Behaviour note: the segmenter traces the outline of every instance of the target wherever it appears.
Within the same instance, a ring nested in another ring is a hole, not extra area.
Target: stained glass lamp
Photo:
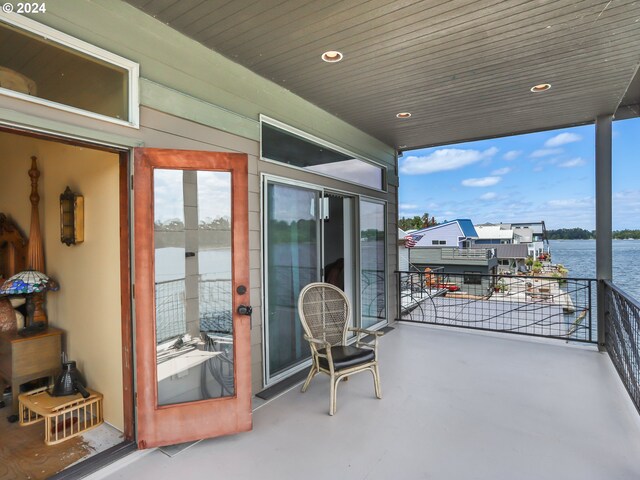
[[[60,288],[55,281],[43,273],[35,270],[25,270],[11,277],[4,282],[0,288],[0,295],[15,296],[24,296],[26,299],[27,319],[23,334],[44,330],[46,327],[46,322],[33,322],[35,306],[33,300],[33,295],[50,290],[55,292]]]

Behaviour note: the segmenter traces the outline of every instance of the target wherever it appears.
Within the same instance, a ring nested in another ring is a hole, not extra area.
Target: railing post
[[[396,290],[397,302],[396,321],[399,321],[402,317],[402,293],[401,288],[402,275],[401,271],[396,271]]]
[[[603,280],[612,280],[612,118],[611,114],[597,116],[595,127],[595,170],[596,186],[595,190],[596,210],[596,276],[598,280],[597,295],[598,346],[601,351],[605,349],[605,286]]]

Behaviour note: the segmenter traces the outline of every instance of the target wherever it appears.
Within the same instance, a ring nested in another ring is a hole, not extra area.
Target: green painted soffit
[[[30,14],[32,19],[85,41],[139,63],[141,77],[151,82],[142,82],[141,97],[144,105],[171,113],[190,111],[198,100],[205,102],[196,116],[208,115],[211,110],[207,105],[218,107],[216,114],[204,124],[215,122],[224,130],[253,138],[248,121],[257,122],[261,113],[291,125],[364,156],[391,166],[395,165],[393,148],[359,130],[298,96],[181,34],[162,23],[120,0],[47,0],[47,14]],[[167,99],[158,94],[161,85],[184,94]]]

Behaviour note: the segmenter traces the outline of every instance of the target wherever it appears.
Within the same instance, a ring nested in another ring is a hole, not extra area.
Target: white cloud
[[[413,210],[418,208],[418,205],[414,204],[408,204],[400,203],[399,205],[399,209],[402,210]]]
[[[332,175],[337,167],[340,171],[341,178],[358,178],[358,182],[367,185],[380,185],[379,170],[375,168],[362,169],[362,161],[355,159],[351,159],[338,162],[332,162],[327,164],[311,165],[304,168],[321,173]]]
[[[623,191],[616,192],[613,194],[613,198],[617,200],[636,200],[636,201],[640,200],[640,190],[625,190]]]
[[[472,187],[486,187],[495,185],[501,181],[501,177],[497,176],[487,176],[489,177],[475,178],[464,179],[461,183],[463,186]]]
[[[559,154],[563,152],[563,149],[557,148],[552,148],[550,149],[540,149],[536,150],[530,154],[531,159],[532,158],[538,158],[546,156],[554,155]]]
[[[228,172],[218,172],[202,171],[197,174],[198,194],[198,221],[208,221],[219,218],[230,217],[231,213],[231,178]],[[155,220],[163,222],[174,220],[185,221],[184,207],[182,202],[184,185],[183,180],[183,172],[179,170],[167,170],[159,169],[154,172],[155,192]]]
[[[422,213],[420,213],[416,211],[400,211],[399,214],[399,218],[412,218],[416,216],[422,216]]]
[[[522,151],[516,150],[512,150],[507,152],[503,155],[503,160],[511,161],[519,157],[522,153]]]
[[[614,229],[626,229],[624,228],[634,229],[638,228],[638,218],[640,218],[640,190],[625,190],[616,192],[613,195],[613,221]]]
[[[564,132],[566,133],[561,133],[547,140],[544,145],[546,147],[558,147],[562,145],[579,141],[583,138],[579,134]]]
[[[559,209],[580,209],[588,207],[592,207],[595,203],[593,197],[586,197],[582,198],[556,199],[547,201],[545,205],[550,208]]]
[[[504,168],[497,169],[491,172],[491,175],[505,175],[509,173],[512,169],[509,167],[502,167]]]
[[[400,171],[405,174],[410,175],[418,175],[458,169],[478,162],[484,159],[490,158],[498,152],[498,148],[492,147],[486,150],[481,151],[470,149],[461,149],[449,148],[439,149],[426,156],[410,156],[406,158],[402,164]]]
[[[486,200],[484,201],[491,200],[497,198],[497,194],[494,192],[488,192],[478,197],[482,200]]]
[[[539,206],[538,212],[544,211],[544,218],[547,228],[569,228],[578,227],[592,229],[595,218],[595,201],[593,197],[583,197],[581,198],[575,198],[553,199],[546,202]]]
[[[573,159],[565,161],[565,162],[558,164],[558,167],[565,168],[573,168],[577,167],[582,166],[585,164],[585,160],[579,157]]]

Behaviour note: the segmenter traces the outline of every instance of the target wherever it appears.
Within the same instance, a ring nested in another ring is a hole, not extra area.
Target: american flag
[[[423,236],[424,235],[408,235],[406,236],[405,237],[405,247],[407,248],[411,248],[415,247],[417,243]]]

